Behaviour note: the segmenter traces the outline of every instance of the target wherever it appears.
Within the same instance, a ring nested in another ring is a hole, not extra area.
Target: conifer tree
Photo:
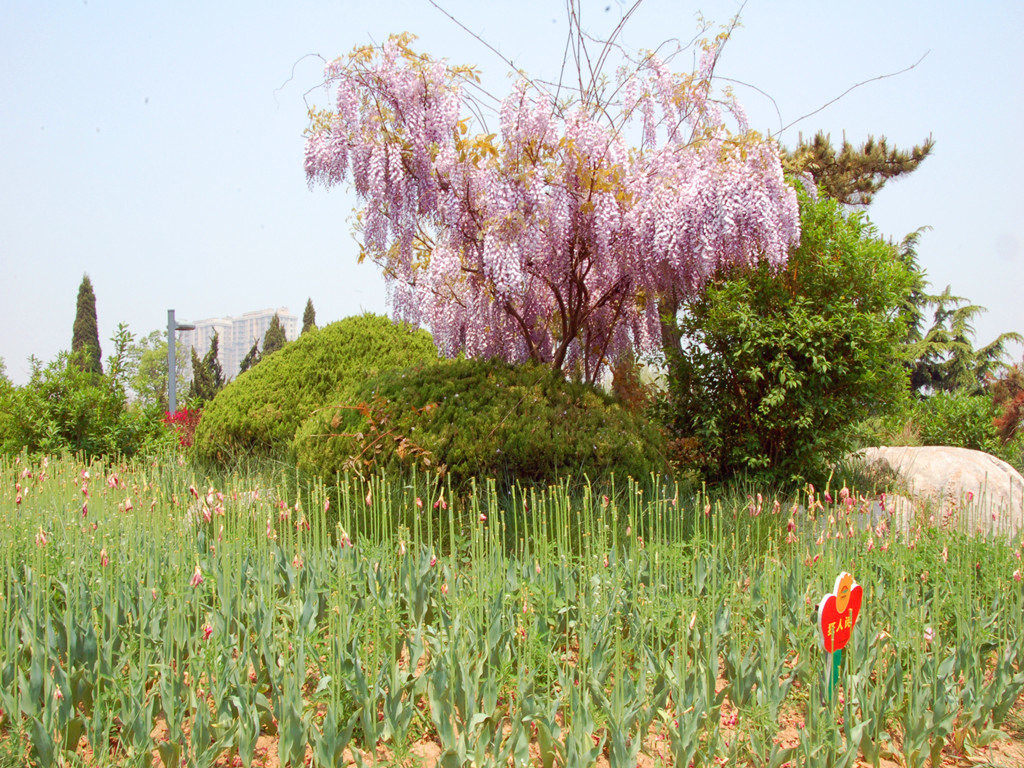
[[[192,360],[193,378],[189,392],[189,398],[209,402],[223,388],[225,381],[221,365],[218,358],[219,344],[219,336],[216,332],[211,340],[210,348],[201,360],[193,347],[191,352]]]
[[[259,340],[257,339],[240,363],[239,373],[243,373],[251,368],[258,363],[260,359]]]
[[[210,380],[209,372],[206,368],[203,361],[192,347],[191,352],[192,380],[188,394],[189,400],[206,400],[212,397],[211,393],[212,387]]]
[[[223,388],[225,381],[221,364],[219,360],[219,333],[214,333],[211,342],[210,347],[203,359],[203,364],[207,369],[213,389],[210,399]]]
[[[876,140],[872,135],[857,149],[844,138],[839,152],[832,146],[830,135],[819,131],[810,142],[804,142],[802,135],[795,150],[783,152],[782,163],[785,170],[796,175],[809,174],[815,183],[829,197],[843,204],[867,206],[888,180],[913,172],[934,148],[934,141],[930,136],[921,144],[907,151],[890,146],[884,136]]]
[[[939,295],[928,294],[926,272],[920,267],[917,255],[917,246],[924,227],[907,236],[899,246],[899,257],[914,277],[910,292],[899,311],[907,330],[905,345],[911,390],[919,396],[926,396],[939,391],[978,394],[995,374],[1005,367],[1004,361],[1010,342],[1024,342],[1024,336],[1015,332],[1004,332],[981,348],[975,349],[974,319],[985,311],[984,307],[970,303],[963,297],[952,295],[950,285]],[[929,328],[927,316],[929,312],[934,314]]]
[[[101,352],[96,311],[95,296],[89,275],[85,274],[83,278],[78,291],[76,314],[73,327],[73,334],[71,350],[84,371],[102,375]]]
[[[314,330],[317,328],[315,310],[311,298],[308,298],[306,306],[303,315],[303,324],[300,336],[310,330]]]
[[[275,314],[264,337],[262,357],[266,357],[284,346],[287,341],[283,327],[280,322],[279,316]]]

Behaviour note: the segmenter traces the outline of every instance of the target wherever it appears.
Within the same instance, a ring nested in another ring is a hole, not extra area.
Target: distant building
[[[288,342],[298,338],[301,327],[300,317],[289,313],[287,306],[276,309],[266,309],[244,313],[239,316],[219,317],[190,322],[196,330],[180,332],[179,338],[186,349],[194,348],[200,358],[209,350],[214,333],[219,334],[219,345],[218,356],[225,378],[230,379],[238,374],[241,362],[257,340],[262,348],[262,340],[273,318],[277,313]]]

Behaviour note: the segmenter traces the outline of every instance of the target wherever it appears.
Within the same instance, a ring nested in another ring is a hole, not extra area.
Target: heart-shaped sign
[[[821,631],[821,640],[823,648],[830,653],[845,647],[849,640],[861,607],[863,591],[860,585],[856,584],[849,573],[843,572],[837,578],[833,592],[823,598],[818,607],[818,624]]]

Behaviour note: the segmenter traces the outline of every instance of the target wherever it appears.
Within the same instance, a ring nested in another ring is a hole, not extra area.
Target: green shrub
[[[961,447],[984,451],[1002,459],[1024,472],[1024,436],[1018,434],[1005,442],[1000,437],[996,421],[1001,411],[987,392],[970,394],[962,389],[951,392],[941,391],[912,402],[898,413],[883,419],[871,420],[865,423],[862,443],[866,445],[936,445]]]
[[[910,289],[913,278],[893,246],[879,238],[862,213],[845,214],[839,205],[825,198],[814,202],[801,194],[802,241],[781,270],[762,264],[752,269],[734,269],[719,275],[683,309],[678,322],[683,341],[678,353],[668,353],[668,391],[659,408],[673,439],[673,450],[679,464],[697,468],[714,481],[742,474],[752,480],[787,483],[827,474],[827,465],[852,448],[853,424],[898,405],[907,388],[900,344],[906,333],[898,312]]]
[[[108,359],[108,375],[85,371],[81,362],[82,353],[72,354],[62,352],[46,366],[33,358],[30,382],[18,388],[0,382],[0,453],[16,454],[22,451],[43,454],[80,453],[89,457],[110,456],[131,456],[174,444],[173,435],[166,430],[161,421],[162,413],[158,408],[136,406],[128,403],[121,375],[120,357]]]
[[[456,360],[383,373],[363,383],[348,401],[335,402],[336,408],[319,411],[304,423],[295,439],[295,455],[300,468],[330,480],[338,470],[349,469],[364,472],[416,465],[445,472],[456,487],[464,488],[471,478],[495,478],[503,489],[515,483],[547,485],[569,474],[601,480],[611,475],[640,477],[665,470],[663,440],[658,430],[592,387],[553,377],[550,369],[531,365],[513,366],[498,361]]]
[[[274,354],[268,356],[228,384],[206,407],[195,434],[195,450],[199,458],[226,464],[243,458],[284,459],[298,427],[317,409],[344,397],[343,392],[382,370],[407,366],[415,362],[436,360],[437,354],[430,337],[425,331],[415,331],[405,324],[397,324],[385,317],[367,314],[352,317],[306,333]]]

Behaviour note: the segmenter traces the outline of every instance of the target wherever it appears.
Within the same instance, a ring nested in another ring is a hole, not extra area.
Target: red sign
[[[821,641],[825,651],[832,652],[843,649],[849,641],[861,607],[863,590],[860,585],[856,584],[849,573],[843,572],[837,578],[833,592],[823,598],[818,607],[818,622],[821,633]]]

